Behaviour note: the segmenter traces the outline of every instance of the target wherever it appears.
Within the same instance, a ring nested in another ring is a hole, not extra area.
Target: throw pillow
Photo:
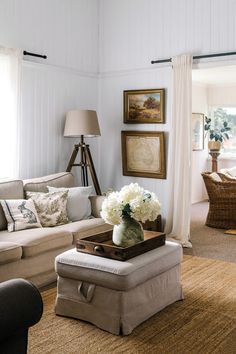
[[[222,182],[222,180],[220,176],[215,172],[212,172],[210,175],[210,176],[213,180],[218,182]]]
[[[48,187],[49,192],[58,191],[68,191],[68,197],[67,210],[68,216],[71,221],[78,221],[83,219],[87,219],[91,214],[91,204],[89,198],[89,197],[92,193],[93,188],[92,186],[84,187],[61,188],[57,188],[48,186],[47,189]]]
[[[14,200],[1,200],[1,204],[8,224],[7,226],[9,232],[22,230],[32,228],[41,227],[40,221],[33,201],[29,200],[16,199]]]
[[[233,168],[226,169],[226,173],[230,175],[232,177],[236,177],[236,167],[231,167]]]
[[[48,193],[32,192],[26,191],[26,197],[32,199],[34,203],[41,223],[43,227],[49,227],[56,226],[68,223],[69,221],[67,214],[66,208],[68,195],[68,191]]]

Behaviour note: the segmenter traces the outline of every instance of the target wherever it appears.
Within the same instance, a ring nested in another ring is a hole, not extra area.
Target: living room
[[[174,95],[172,66],[170,62],[151,64],[151,60],[166,59],[186,53],[192,56],[233,52],[235,48],[236,1],[232,0],[198,1],[188,0],[76,0],[0,0],[0,46],[20,51],[20,74],[18,78],[18,115],[13,128],[7,119],[10,107],[0,101],[1,122],[2,126],[0,130],[1,166],[0,178],[12,178],[24,180],[60,173],[66,170],[74,145],[79,143],[78,138],[65,138],[63,134],[67,112],[74,110],[93,110],[97,112],[101,136],[85,140],[89,145],[102,193],[119,190],[130,183],[137,183],[145,189],[155,193],[161,204],[162,225],[170,229],[169,219],[173,212],[172,207],[176,204],[176,219],[190,221],[190,210],[179,207],[188,193],[182,186],[171,194],[177,173],[173,172],[173,160],[179,161],[173,153],[173,143],[177,117],[173,112],[173,101]],[[42,319],[30,330],[28,347],[30,353],[134,353],[144,352],[155,353],[236,353],[235,330],[236,326],[235,309],[235,263],[208,258],[194,257],[185,254],[182,264],[182,277],[184,300],[176,302],[138,326],[129,336],[116,336],[101,330],[86,322],[55,316],[54,308],[56,289],[54,285],[40,291],[44,302],[44,313]],[[164,133],[166,178],[149,178],[123,174],[121,131],[152,132]],[[164,122],[147,124],[124,124],[124,91],[164,89],[165,97]],[[211,162],[206,147],[204,151],[190,151],[193,165],[187,169],[183,179],[184,183],[192,178],[197,187],[192,187],[192,202],[200,202],[207,197],[201,175],[205,163],[206,170],[211,171]],[[234,65],[236,61],[235,55],[193,60],[193,67],[198,69]],[[198,98],[193,96],[191,112],[208,114],[203,108],[197,111],[196,102],[201,95],[198,91]],[[76,185],[81,185],[79,167],[73,167]],[[48,58],[22,55],[22,51],[44,55]],[[219,160],[219,168],[229,168],[235,166],[235,161],[230,165],[225,165]],[[185,246],[191,247],[191,235],[186,235]],[[183,143],[190,144],[190,136],[183,136]],[[63,243],[65,234],[57,233]],[[71,180],[67,184],[54,187],[70,187]],[[0,91],[4,93],[4,85],[0,83]],[[199,157],[204,154],[204,162]]]

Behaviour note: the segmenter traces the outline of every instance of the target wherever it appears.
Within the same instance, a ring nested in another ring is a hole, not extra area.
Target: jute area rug
[[[40,322],[30,330],[29,341],[29,354],[75,354],[86,353],[90,354],[97,353],[107,354],[112,353],[131,353],[192,354],[198,353],[205,354],[236,354],[236,264],[209,259],[189,256],[185,256],[182,265],[182,280],[185,299],[170,306],[154,316],[136,328],[130,336],[116,336],[103,331],[88,323],[72,319],[55,316],[54,311],[54,305],[56,289],[51,289],[42,293],[44,301],[44,315]]]

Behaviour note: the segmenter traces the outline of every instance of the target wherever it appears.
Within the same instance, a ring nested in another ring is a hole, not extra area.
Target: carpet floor
[[[228,262],[232,262],[236,263],[236,235],[230,235],[224,234],[225,230],[223,229],[218,229],[206,226],[205,223],[208,211],[209,205],[207,201],[198,203],[191,205],[191,225],[190,238],[192,243],[193,249],[184,248],[184,254],[196,256],[222,260]]]
[[[190,256],[186,255],[182,264],[182,280],[185,299],[168,307],[139,326],[128,336],[116,336],[103,331],[88,323],[72,319],[55,316],[54,307],[56,292],[55,288],[42,292],[44,303],[44,312],[43,317],[39,323],[30,329],[29,340],[29,354],[91,354],[100,353],[104,354],[117,353],[123,353],[136,354],[140,353],[171,354],[236,354],[236,264],[216,260]]]

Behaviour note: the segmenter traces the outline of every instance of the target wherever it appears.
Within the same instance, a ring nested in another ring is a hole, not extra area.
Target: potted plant
[[[214,114],[214,120],[213,122],[211,118],[205,117],[205,122],[204,129],[209,138],[208,144],[208,148],[211,150],[220,150],[222,142],[225,140],[229,139],[229,135],[228,134],[231,129],[231,127],[229,127],[228,122],[226,118],[226,112],[221,108],[219,108]]]

